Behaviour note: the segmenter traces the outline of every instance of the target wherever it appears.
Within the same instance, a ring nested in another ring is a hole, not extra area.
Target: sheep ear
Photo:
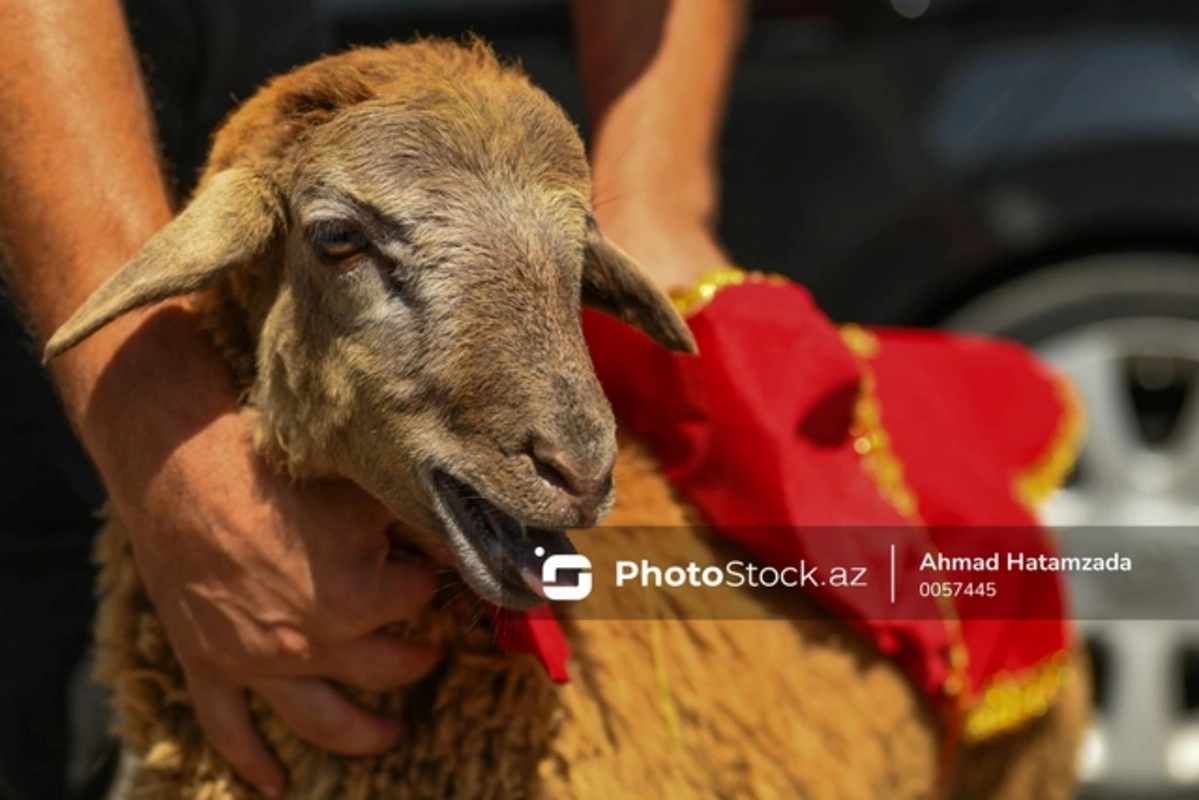
[[[98,288],[52,336],[43,353],[47,361],[74,346],[122,314],[150,304],[205,288],[231,269],[254,258],[267,248],[280,226],[281,208],[270,183],[258,174],[242,168],[231,168],[216,174],[180,214],[146,243],[130,262]]]
[[[615,317],[641,331],[668,349],[693,354],[697,352],[696,344],[688,327],[665,294],[655,286],[631,257],[603,235],[594,222],[590,221],[585,252],[582,299],[584,305]]]

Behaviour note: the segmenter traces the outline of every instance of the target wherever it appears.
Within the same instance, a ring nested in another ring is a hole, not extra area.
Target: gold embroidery
[[[672,292],[671,299],[677,311],[686,316],[697,311],[709,302],[724,288],[749,283],[765,283],[782,286],[788,282],[785,277],[757,272],[747,272],[735,267],[727,266],[705,273],[691,290]]]
[[[1055,388],[1063,407],[1061,420],[1050,445],[1037,461],[1025,470],[1016,478],[1013,489],[1017,500],[1029,511],[1035,515],[1041,506],[1064,483],[1076,461],[1084,439],[1086,427],[1085,410],[1071,382],[1063,376],[1055,380]]]
[[[1052,706],[1066,682],[1072,678],[1074,666],[1068,653],[1062,650],[1053,656],[1017,674],[1000,673],[991,679],[968,710],[963,735],[968,742],[975,743],[1015,730],[1030,720],[1043,716]]]
[[[1065,684],[1074,674],[1074,665],[1068,652],[1062,651],[1017,673],[1000,673],[991,679],[968,710],[964,731],[966,741],[977,742],[1013,731],[1048,712]],[[1063,408],[1061,420],[1050,444],[1037,461],[1018,476],[1013,485],[1014,496],[1034,517],[1045,501],[1062,485],[1076,461],[1084,439],[1086,427],[1085,410],[1071,382],[1063,376],[1055,380],[1055,388]]]
[[[977,694],[970,693],[967,673],[969,658],[955,604],[951,597],[937,597],[951,641],[949,656],[950,673],[941,687],[946,696],[954,699],[954,707],[962,714],[962,737],[972,744],[1006,733],[1048,712],[1074,669],[1069,655],[1065,650],[1016,674],[1000,672]],[[906,482],[902,463],[891,447],[891,440],[883,424],[881,405],[876,395],[876,379],[866,362],[878,357],[881,345],[875,334],[859,325],[849,324],[840,328],[842,340],[862,363],[861,387],[850,432],[864,472],[870,477],[885,500],[908,522],[925,529],[914,493]],[[1033,510],[1059,487],[1074,464],[1085,430],[1085,413],[1070,383],[1063,378],[1056,384],[1065,409],[1059,429],[1049,450],[1017,479],[1013,490],[1024,505]],[[691,290],[671,295],[676,309],[686,316],[709,302],[724,288],[749,282],[786,283],[786,278],[727,267],[707,272]],[[669,692],[660,697],[668,727],[672,729],[678,724]],[[661,653],[655,653],[655,669],[662,670]]]
[[[1069,654],[1063,651],[1016,674],[1001,673],[992,678],[980,692],[972,695],[968,690],[968,654],[953,598],[937,597],[951,641],[949,657],[950,672],[941,689],[964,714],[962,737],[972,744],[1011,731],[1048,712],[1066,681],[1070,679],[1073,667]],[[846,325],[841,328],[843,342],[862,362],[861,390],[851,432],[855,437],[854,449],[861,457],[862,468],[874,481],[883,497],[912,524],[925,527],[918,510],[916,497],[904,479],[902,463],[890,446],[890,440],[882,423],[882,408],[876,394],[876,378],[866,362],[877,357],[881,347],[876,335],[858,325]],[[1017,482],[1017,495],[1024,501],[1041,501],[1062,483],[1072,465],[1085,427],[1083,411],[1070,383],[1062,379],[1057,386],[1066,410],[1052,448]],[[927,547],[936,552],[930,541]]]
[[[916,495],[905,480],[902,462],[892,449],[890,437],[883,425],[881,404],[876,395],[876,378],[866,362],[878,356],[881,346],[876,335],[855,323],[840,328],[843,343],[859,358],[861,371],[859,394],[850,431],[854,438],[853,447],[860,457],[861,468],[877,487],[881,496],[910,524],[925,531],[925,544],[929,551],[935,553],[936,549],[928,538],[926,526],[919,512]],[[952,596],[936,595],[935,600],[940,609],[950,640],[949,664],[950,672],[942,684],[942,692],[954,701],[959,709],[969,696],[968,674],[969,652],[964,640],[959,617]]]
[[[880,346],[877,336],[872,332],[855,323],[844,324],[839,330],[841,337],[845,345],[861,360],[869,360],[875,358],[878,354]]]
[[[884,499],[902,516],[915,524],[923,524],[920,518],[915,495],[906,484],[902,464],[891,448],[889,436],[882,424],[880,404],[875,394],[875,380],[872,372],[863,366],[859,395],[850,432],[854,439],[853,447],[861,457],[861,467],[877,486]]]

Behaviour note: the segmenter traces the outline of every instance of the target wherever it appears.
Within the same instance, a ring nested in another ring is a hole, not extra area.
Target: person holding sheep
[[[429,601],[435,583],[426,570],[385,561],[387,514],[379,502],[345,482],[297,486],[268,470],[253,451],[228,372],[190,313],[169,304],[123,320],[53,365],[54,380],[69,418],[104,480],[109,502],[131,525],[140,563],[183,662],[205,731],[216,749],[269,796],[280,796],[284,777],[251,725],[243,693],[252,686],[310,740],[338,753],[361,754],[385,751],[403,736],[398,720],[362,710],[329,687],[325,678],[374,689],[402,685],[428,672],[439,655],[421,646],[374,635],[381,626],[408,618]],[[119,1],[73,0],[34,3],[2,2],[0,106],[6,110],[0,129],[0,221],[6,282],[36,340],[43,341],[86,296],[171,218],[171,204],[161,171],[151,117]],[[62,793],[63,756],[26,732],[40,714],[49,716],[66,689],[63,684],[32,694],[27,687],[61,665],[26,662],[29,677],[6,689],[5,709],[42,704],[6,718],[1,796],[52,798]],[[298,34],[269,69],[283,69],[315,55],[315,38]],[[6,485],[6,536],[16,536],[28,497],[9,497],[22,483]],[[304,3],[258,3],[260,24],[303,15]],[[32,359],[11,325],[4,381]],[[6,389],[40,404],[56,402],[38,391],[36,372]],[[70,501],[74,488],[59,472],[46,475]],[[63,567],[81,586],[89,584],[86,567]],[[88,564],[89,545],[60,553]],[[24,453],[5,444],[0,459],[21,461]],[[95,532],[86,509],[72,528]],[[158,13],[146,3],[131,8],[158,23]],[[53,522],[62,517],[59,506],[36,511]],[[195,4],[176,4],[171,13],[187,18]],[[6,464],[5,476],[28,468],[28,462]],[[81,603],[84,631],[90,624],[90,603]],[[44,439],[30,443],[30,451],[57,446]],[[178,38],[163,47],[187,46]]]
[[[238,414],[236,390],[184,305],[170,304],[118,320],[54,364],[58,387],[131,537],[140,572],[180,662],[200,725],[214,750],[268,796],[280,796],[284,777],[254,730],[243,696],[250,689],[299,737],[335,754],[364,755],[393,748],[402,734],[397,720],[359,708],[324,680],[378,692],[422,678],[438,662],[438,649],[376,634],[385,625],[414,617],[432,594],[433,578],[426,569],[386,559],[391,515],[371,497],[346,483],[320,482],[295,489],[259,464]],[[5,52],[23,52],[34,66],[0,87],[0,103],[21,110],[18,123],[0,128],[0,163],[18,189],[0,201],[10,281],[38,338],[43,339],[170,214],[154,161],[151,137],[129,49],[110,46],[125,39],[118,10],[97,0],[83,10],[11,9]],[[698,2],[578,4],[584,56],[598,128],[593,156],[599,193],[631,187],[634,201],[599,206],[600,225],[651,268],[660,285],[675,290],[693,286],[697,273],[728,263],[713,235],[716,181],[711,167],[727,78],[745,11],[737,3]],[[88,142],[74,175],[60,176],[55,159],[63,134]],[[77,104],[40,102],[48,78],[61,82],[64,95],[87,99]],[[615,34],[638,30],[637,45],[619,51]],[[617,155],[652,133],[626,162]],[[722,511],[692,497],[719,524]],[[66,48],[30,46],[48,41],[70,42]]]

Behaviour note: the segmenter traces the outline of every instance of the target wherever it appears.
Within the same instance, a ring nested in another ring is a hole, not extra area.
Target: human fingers
[[[394,747],[404,733],[400,720],[371,713],[357,706],[327,682],[319,679],[281,679],[258,682],[252,687],[273,709],[288,728],[301,738],[322,749],[342,755],[353,756],[377,755]]]
[[[444,651],[433,643],[403,640],[378,632],[329,650],[328,656],[322,657],[319,669],[323,676],[351,686],[369,691],[385,692],[410,684],[426,676],[442,658]]]
[[[326,642],[340,642],[368,635],[395,623],[414,620],[430,605],[437,590],[438,580],[433,570],[422,564],[406,561],[388,561],[383,556],[369,561],[363,559],[355,563],[326,566],[330,570],[337,569],[336,574],[328,574],[318,616],[313,629],[323,632],[321,639]]]
[[[198,723],[208,743],[244,780],[253,785],[267,798],[282,798],[286,785],[284,773],[254,727],[250,716],[244,690],[202,679],[192,679],[189,675],[189,687]]]

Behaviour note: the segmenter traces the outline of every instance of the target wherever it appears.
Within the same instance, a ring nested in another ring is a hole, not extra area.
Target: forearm
[[[717,168],[718,147],[730,82],[746,24],[748,5],[747,0],[575,0],[574,7],[581,65],[586,86],[588,111],[592,128],[591,154],[596,186],[597,213],[602,223],[645,206],[708,226],[713,226],[719,202]]]
[[[38,336],[43,339],[119,264],[170,217],[158,166],[147,105],[119,5],[115,0],[0,0],[0,51],[5,52],[0,102],[7,112],[0,128],[0,162],[7,190],[0,196],[0,224],[5,234],[10,276]]]
[[[6,190],[0,194],[0,227],[5,277],[39,345],[63,322],[99,284],[116,271],[172,215],[159,167],[147,102],[119,3],[115,0],[0,0],[0,50],[5,56],[0,83],[0,107],[7,109],[0,127],[0,173]],[[153,332],[143,326],[149,314],[136,314],[119,321],[53,363],[68,412],[78,424],[90,449],[100,462],[119,432],[112,423],[130,411],[96,393],[102,376],[114,395],[128,397],[135,391],[166,393],[169,380],[156,388],[153,373],[158,367],[211,370],[215,357],[190,322],[177,313],[153,322]],[[219,380],[211,396],[194,398],[209,416],[233,401],[232,387],[220,388]],[[139,407],[152,409],[155,397],[142,397]]]

